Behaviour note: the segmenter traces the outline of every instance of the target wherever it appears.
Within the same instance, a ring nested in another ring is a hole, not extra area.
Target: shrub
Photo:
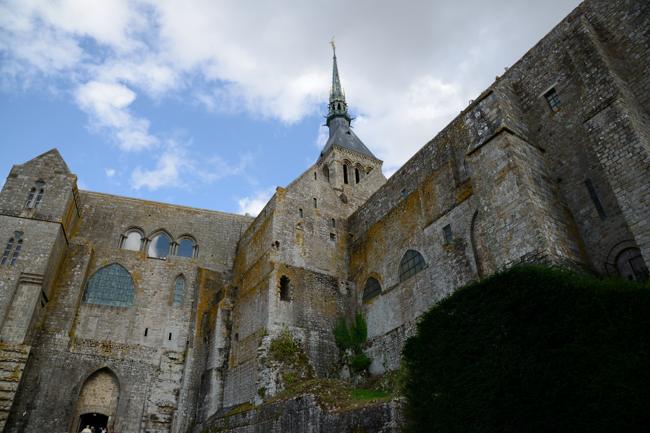
[[[335,341],[340,350],[344,353],[344,363],[348,364],[354,372],[361,372],[367,370],[371,363],[371,361],[363,351],[363,346],[367,339],[367,324],[362,314],[357,314],[351,327],[348,326],[344,318],[338,319],[333,330]],[[351,352],[351,356],[346,355],[347,350]]]
[[[408,373],[405,386],[407,401],[407,431],[411,433],[430,432],[538,432],[542,433],[647,432],[650,421],[650,287],[625,281],[600,280],[555,269],[522,265],[461,289],[425,314],[419,322],[416,335],[407,341],[403,354]]]

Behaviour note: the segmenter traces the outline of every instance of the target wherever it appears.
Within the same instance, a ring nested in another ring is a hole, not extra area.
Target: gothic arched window
[[[381,286],[378,280],[370,276],[366,281],[362,297],[363,301],[367,301],[379,295],[382,291]]]
[[[152,239],[149,245],[148,250],[148,256],[155,258],[166,258],[170,254],[171,244],[171,239],[166,233],[162,232],[155,235]]]
[[[174,306],[181,306],[183,303],[185,288],[185,279],[181,274],[175,279],[174,291],[174,295],[173,302]]]
[[[123,307],[127,307],[133,305],[134,297],[134,284],[131,276],[125,268],[118,264],[114,263],[100,269],[93,274],[88,281],[83,299],[84,303]]]
[[[23,232],[15,231],[13,237],[8,240],[0,262],[0,265],[3,265],[7,264],[11,266],[15,265],[21,251],[23,242],[22,235],[23,237]]]
[[[650,274],[639,249],[640,248],[633,247],[627,248],[620,252],[616,258],[616,265],[619,275],[622,277],[630,280],[643,281],[647,280],[650,276]]]
[[[30,208],[38,208],[43,199],[45,182],[40,180],[35,183],[35,186],[30,189],[26,203],[25,207]]]
[[[191,258],[195,257],[195,249],[196,251],[195,242],[191,238],[185,237],[180,240],[177,247],[176,254],[178,256]]]
[[[400,282],[402,282],[421,271],[425,266],[425,262],[423,256],[418,252],[414,250],[408,250],[404,255],[400,263],[399,270],[399,278]]]
[[[122,236],[121,248],[127,250],[136,251],[140,251],[142,244],[142,237],[143,239],[142,233],[138,230],[132,229]]]

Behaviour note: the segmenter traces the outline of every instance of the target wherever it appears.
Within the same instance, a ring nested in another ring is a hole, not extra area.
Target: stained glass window
[[[400,282],[402,282],[421,271],[425,266],[424,259],[420,253],[414,250],[408,250],[404,255],[400,263],[399,270],[399,278]]]
[[[175,306],[179,306],[183,303],[185,287],[185,279],[182,275],[177,277],[175,281],[174,298],[173,302]]]
[[[152,239],[148,249],[148,256],[156,258],[164,258],[168,256],[170,252],[171,240],[165,233],[158,234]]]
[[[188,257],[190,258],[194,256],[194,243],[191,239],[187,238],[182,238],[179,243],[177,250],[177,255],[183,257]]]
[[[83,299],[85,303],[125,307],[133,305],[134,297],[134,288],[133,281],[130,274],[125,268],[118,264],[112,264],[98,270],[92,275],[87,284]]]
[[[369,300],[375,297],[381,293],[381,286],[379,282],[374,278],[370,276],[366,282],[363,293],[363,298],[362,296],[363,301]]]

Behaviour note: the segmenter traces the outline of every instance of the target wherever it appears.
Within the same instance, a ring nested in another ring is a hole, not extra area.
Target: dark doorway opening
[[[81,432],[87,426],[89,426],[94,433],[101,433],[101,428],[107,428],[108,416],[98,413],[87,413],[80,416],[80,422],[78,432]],[[93,426],[95,430],[92,430]]]

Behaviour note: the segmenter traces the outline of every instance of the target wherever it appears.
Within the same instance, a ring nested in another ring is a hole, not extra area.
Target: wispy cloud
[[[91,81],[78,87],[75,93],[75,98],[79,106],[90,115],[92,120],[91,127],[108,129],[118,146],[124,151],[136,151],[151,148],[157,144],[157,139],[149,133],[149,121],[132,115],[129,111],[129,107],[136,97],[135,93],[123,84]]]
[[[377,2],[370,12],[366,3],[334,0],[326,7],[298,0],[258,3],[253,11],[245,2],[215,2],[195,0],[114,0],[106,2],[27,0],[8,0],[0,4],[0,74],[15,80],[57,79],[74,92],[76,102],[89,116],[91,128],[106,134],[125,152],[163,147],[155,167],[136,171],[133,184],[142,187],[160,188],[171,181],[156,180],[164,172],[182,184],[183,168],[190,165],[170,149],[164,148],[163,139],[152,134],[149,120],[135,110],[133,102],[140,94],[159,99],[182,91],[193,104],[198,101],[209,110],[242,112],[292,123],[314,113],[327,97],[330,64],[327,43],[333,33],[339,36],[339,66],[351,106],[356,115],[358,134],[386,164],[387,171],[393,171],[442,128],[466,104],[570,10],[579,0],[551,0],[533,3],[510,0],[451,2],[414,1],[401,8],[390,2]],[[209,181],[216,175],[208,169],[204,180]],[[325,136],[321,130],[319,146]]]
[[[237,161],[231,162],[217,156],[209,158],[202,158],[192,154],[189,150],[189,145],[175,140],[166,140],[153,168],[147,169],[140,166],[136,167],[131,174],[131,186],[137,190],[144,188],[151,190],[157,190],[164,187],[191,189],[191,185],[197,183],[203,185],[210,184],[227,177],[242,175],[253,161],[253,155],[249,153],[242,154]]]
[[[112,168],[106,168],[105,171],[106,176],[109,178],[115,176],[116,172],[116,170]]]
[[[237,200],[239,209],[237,210],[241,214],[246,214],[254,216],[258,215],[267,203],[274,193],[274,189],[270,188],[269,189],[259,190],[255,192],[252,196],[242,197]]]

